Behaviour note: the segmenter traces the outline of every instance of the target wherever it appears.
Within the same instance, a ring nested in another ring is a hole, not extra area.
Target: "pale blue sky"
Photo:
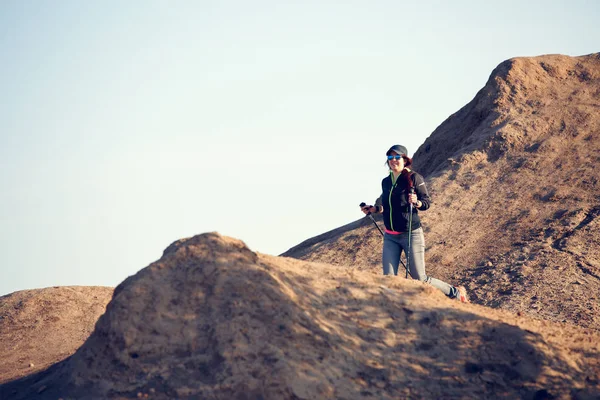
[[[160,257],[164,248],[177,239],[213,230],[243,240],[255,251],[276,255],[306,239],[360,218],[359,203],[376,199],[384,174],[384,150],[398,142],[414,152],[442,121],[472,99],[498,64],[511,57],[557,53],[576,56],[600,51],[600,2],[594,1],[367,1],[61,1],[5,0],[0,3],[0,246],[0,296],[17,290],[66,285],[115,285]]]

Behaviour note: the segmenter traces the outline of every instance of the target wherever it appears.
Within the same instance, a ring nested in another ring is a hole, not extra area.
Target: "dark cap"
[[[406,147],[405,147],[401,145],[395,145],[391,147],[390,148],[386,153],[386,155],[390,155],[390,154],[392,151],[400,155],[404,154],[407,155],[408,155],[408,151],[407,151]]]

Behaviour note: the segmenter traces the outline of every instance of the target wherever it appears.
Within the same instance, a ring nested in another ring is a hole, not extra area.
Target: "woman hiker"
[[[394,145],[386,152],[387,158],[387,164],[390,170],[390,175],[382,180],[382,186],[381,205],[365,205],[360,208],[366,214],[383,214],[385,229],[382,259],[383,275],[389,275],[391,271],[397,276],[402,250],[407,254],[409,272],[412,278],[425,282],[437,288],[449,297],[464,302],[468,302],[465,288],[461,286],[456,287],[426,274],[424,254],[425,248],[424,236],[417,210],[425,211],[429,208],[431,201],[423,177],[408,168],[412,163],[412,159],[407,156],[407,149],[400,145]],[[410,220],[410,204],[412,204],[412,220]],[[412,229],[409,236],[409,225]]]

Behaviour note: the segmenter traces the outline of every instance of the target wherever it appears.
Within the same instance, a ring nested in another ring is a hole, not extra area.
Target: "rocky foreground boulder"
[[[212,232],[175,242],[164,251],[163,257],[116,287],[113,298],[89,339],[73,356],[43,372],[0,386],[0,399],[118,399],[140,398],[163,399],[386,399],[409,398],[569,398],[588,399],[600,397],[600,334],[596,331],[536,320],[502,311],[453,301],[425,284],[396,277],[385,277],[349,268],[253,253],[241,242]]]

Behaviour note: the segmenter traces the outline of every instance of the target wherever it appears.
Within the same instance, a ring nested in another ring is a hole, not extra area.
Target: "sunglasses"
[[[388,155],[387,158],[389,160],[394,160],[392,159],[399,160],[403,157],[400,155]]]

